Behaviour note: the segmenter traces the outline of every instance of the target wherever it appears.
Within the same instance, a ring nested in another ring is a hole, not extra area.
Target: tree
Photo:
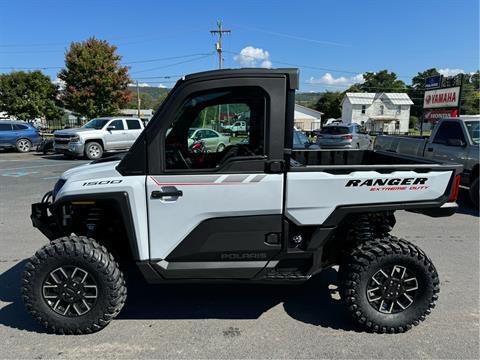
[[[142,109],[150,109],[154,107],[155,103],[154,99],[153,98],[150,94],[146,93],[140,93],[140,105]],[[131,108],[135,109],[138,107],[137,98],[136,94],[133,94],[130,99],[130,101],[124,106],[127,108]]]
[[[320,97],[315,106],[315,109],[323,113],[323,119],[326,120],[330,118],[337,118],[341,117],[341,102],[345,93],[339,92],[335,92],[327,91]]]
[[[154,102],[154,103],[153,107],[154,111],[158,110],[158,109],[162,104],[168,95],[168,92],[165,92],[158,96],[158,97]]]
[[[0,75],[0,111],[4,111],[9,115],[25,120],[31,120],[39,118],[46,119],[56,119],[60,117],[63,112],[57,105],[58,87],[51,82],[50,78],[39,71],[28,72],[18,71]]]
[[[473,84],[467,80],[464,84],[462,92],[461,101],[461,115],[475,115],[480,113],[480,90]]]
[[[425,89],[425,81],[428,77],[440,75],[436,68],[431,68],[422,72],[418,72],[417,75],[412,78],[412,85],[407,87],[407,92],[414,104],[412,106],[410,111],[411,115],[420,118],[423,116],[423,101]]]
[[[89,118],[114,114],[130,100],[131,94],[127,87],[131,81],[128,75],[128,68],[120,65],[121,56],[116,54],[116,47],[111,45],[106,41],[92,37],[83,42],[72,42],[65,56],[65,68],[60,71],[58,77],[65,82],[65,87],[61,97],[66,107],[76,113]]]
[[[405,83],[401,80],[397,80],[397,75],[393,72],[388,72],[388,70],[382,70],[378,72],[367,72],[362,75],[365,82],[352,85],[346,92],[403,92],[407,89]]]

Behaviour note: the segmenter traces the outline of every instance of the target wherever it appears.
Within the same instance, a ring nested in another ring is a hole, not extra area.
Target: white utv
[[[27,309],[40,323],[56,333],[77,334],[93,332],[106,326],[121,310],[126,300],[127,288],[122,271],[128,263],[135,263],[148,283],[205,281],[275,283],[303,283],[330,266],[339,265],[339,285],[346,308],[357,321],[373,332],[403,332],[425,319],[435,304],[439,290],[439,278],[432,262],[422,250],[407,241],[389,235],[395,223],[394,211],[403,209],[433,216],[449,216],[455,212],[460,166],[375,150],[314,150],[293,148],[294,100],[299,78],[297,69],[242,69],[212,71],[190,75],[178,82],[139,138],[124,157],[103,159],[67,171],[41,202],[32,205],[32,224],[51,240],[28,261],[23,278],[23,298]],[[247,108],[250,113],[248,137],[229,145],[220,152],[189,152],[188,130],[197,127],[214,128],[216,124],[215,109],[224,105]]]

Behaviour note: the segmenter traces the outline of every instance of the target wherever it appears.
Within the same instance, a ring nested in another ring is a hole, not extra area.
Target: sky
[[[408,84],[416,73],[435,66],[445,74],[476,71],[479,67],[479,0],[420,0],[382,1],[370,0],[302,1],[245,0],[239,1],[144,1],[84,0],[80,1],[30,0],[0,1],[0,72],[27,69],[41,69],[55,81],[57,73],[64,63],[64,53],[72,41],[81,41],[93,36],[104,39],[117,46],[123,62],[130,67],[130,77],[142,85],[172,87],[176,79],[185,74],[218,68],[218,57],[214,49],[216,38],[209,33],[220,19],[231,34],[224,36],[224,68],[252,67],[299,67],[301,72],[301,91],[345,90],[351,84],[360,81],[362,72],[388,69]]]

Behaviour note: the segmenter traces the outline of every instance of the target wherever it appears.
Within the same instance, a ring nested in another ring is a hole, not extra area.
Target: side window
[[[12,129],[12,128],[11,124],[0,124],[0,131],[11,131]]]
[[[12,124],[13,130],[27,130],[28,128],[28,126],[20,124]]]
[[[441,123],[433,141],[433,143],[442,144],[447,144],[447,139],[459,139],[465,142],[464,134],[463,134],[460,123],[449,121]]]
[[[214,138],[219,136],[213,131],[211,130],[205,130],[206,136],[208,138]]]
[[[114,131],[123,130],[124,130],[123,120],[118,119],[120,120],[115,120],[111,122],[108,126],[113,126],[115,127]]]
[[[208,169],[214,169],[221,166],[226,162],[237,157],[259,156],[264,155],[264,133],[267,98],[263,90],[257,87],[238,87],[205,92],[195,94],[188,98],[177,112],[177,117],[166,132],[165,143],[165,170]],[[245,121],[246,131],[232,134],[231,128],[238,121]],[[202,139],[210,139],[207,146],[206,141],[203,149],[199,150],[198,142],[202,143]]]
[[[127,119],[126,121],[128,129],[130,130],[134,130],[141,129],[140,121],[132,119],[132,120]]]
[[[361,113],[364,114],[366,113],[366,105],[362,105],[361,108]]]

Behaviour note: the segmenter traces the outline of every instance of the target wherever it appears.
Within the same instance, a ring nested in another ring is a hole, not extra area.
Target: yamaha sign
[[[451,88],[446,88],[428,91],[425,92],[424,99],[424,109],[439,108],[444,108],[457,107],[459,102],[460,87],[449,87]]]

